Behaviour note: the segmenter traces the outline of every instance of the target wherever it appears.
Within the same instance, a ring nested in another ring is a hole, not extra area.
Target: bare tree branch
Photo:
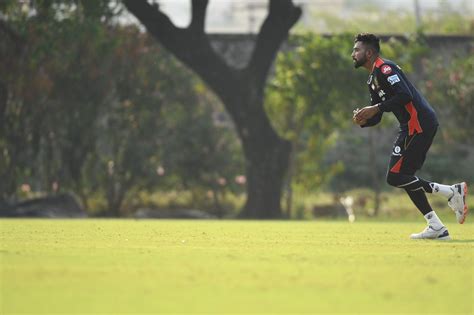
[[[189,28],[197,32],[204,33],[205,20],[208,3],[208,0],[192,0],[192,20]]]
[[[149,32],[159,39],[164,46],[172,51],[176,50],[177,42],[182,37],[183,30],[176,27],[165,13],[159,10],[157,6],[150,5],[146,0],[125,0],[124,3],[127,9],[138,18],[141,23],[146,27]]]
[[[283,41],[288,37],[289,31],[294,24],[298,21],[302,13],[301,8],[294,6],[291,0],[269,0],[269,13],[262,26],[258,35],[257,42],[250,61],[247,68],[250,77],[255,78],[254,82],[260,86],[264,86],[269,70],[274,60],[280,46]]]
[[[193,20],[189,27],[185,29],[179,28],[174,25],[167,15],[162,12],[158,8],[151,5],[145,0],[124,0],[125,5],[130,12],[135,15],[138,19],[157,40],[180,60],[194,71],[216,91],[218,95],[222,97],[228,94],[225,90],[234,85],[230,81],[234,79],[236,71],[229,66],[214,50],[211,46],[208,38],[204,31],[204,23],[208,0],[193,0],[193,6],[192,10]]]

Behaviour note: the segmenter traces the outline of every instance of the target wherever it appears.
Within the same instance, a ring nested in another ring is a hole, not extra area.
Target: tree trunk
[[[252,56],[245,69],[237,69],[230,66],[214,51],[204,31],[205,17],[209,0],[192,0],[191,24],[186,28],[177,28],[165,14],[160,10],[158,5],[151,5],[145,0],[125,0],[124,3],[128,10],[138,18],[152,35],[167,49],[202,78],[207,84],[221,99],[235,124],[244,149],[246,161],[247,189],[247,202],[240,216],[251,218],[279,218],[282,214],[280,202],[283,181],[288,165],[290,144],[278,136],[272,127],[263,108],[263,93],[268,73],[281,44],[288,36],[289,31],[301,15],[301,9],[294,6],[291,0],[269,0],[268,15],[261,27]]]
[[[282,185],[287,170],[290,150],[290,143],[284,140],[278,139],[274,141],[268,142],[265,147],[257,146],[255,142],[248,143],[248,141],[243,143],[244,149],[247,153],[246,158],[247,190],[247,200],[244,208],[240,215],[241,217],[250,218],[282,218],[282,213],[280,201],[282,193]]]
[[[235,121],[236,128],[243,147],[245,162],[247,182],[247,198],[245,206],[239,216],[243,218],[266,218],[271,219],[282,218],[281,200],[284,178],[287,172],[291,147],[290,142],[280,138],[272,127],[263,107],[263,92],[249,87],[240,92],[230,91],[224,95],[220,95],[226,107]],[[243,76],[241,80],[237,79],[237,85],[244,86],[252,80]],[[238,113],[234,113],[235,108],[241,109]]]
[[[296,161],[297,147],[296,140],[291,142],[290,152],[289,155],[288,170],[285,181],[286,199],[286,205],[285,214],[288,219],[291,218],[293,210],[293,188],[292,184],[293,178],[295,174],[296,168],[296,164],[295,166]]]

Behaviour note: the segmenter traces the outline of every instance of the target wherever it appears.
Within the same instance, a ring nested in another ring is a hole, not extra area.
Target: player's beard
[[[354,59],[354,67],[357,68],[361,67],[362,66],[367,62],[367,59],[364,55],[360,60]]]

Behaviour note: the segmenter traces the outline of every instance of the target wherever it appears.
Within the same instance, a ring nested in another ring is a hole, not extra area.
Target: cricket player
[[[410,235],[412,239],[450,240],[450,236],[448,231],[428,202],[426,193],[441,195],[447,199],[449,205],[456,215],[459,224],[463,224],[469,211],[465,200],[468,190],[466,182],[450,185],[445,185],[420,178],[414,175],[422,166],[437,130],[438,124],[436,113],[426,100],[407,78],[399,66],[389,60],[383,59],[380,55],[380,39],[373,34],[363,33],[355,37],[352,56],[355,68],[363,67],[370,72],[367,83],[370,93],[372,105],[354,110],[353,120],[355,124],[365,127],[373,126],[379,123],[384,113],[392,112],[399,122],[400,126],[398,136],[394,143],[391,155],[386,179],[388,184],[405,190],[412,201],[426,219],[427,227],[421,232]]]

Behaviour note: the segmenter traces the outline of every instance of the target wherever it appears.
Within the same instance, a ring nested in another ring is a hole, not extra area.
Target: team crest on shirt
[[[392,68],[388,65],[385,65],[381,67],[381,72],[384,74],[390,74],[392,72]]]

